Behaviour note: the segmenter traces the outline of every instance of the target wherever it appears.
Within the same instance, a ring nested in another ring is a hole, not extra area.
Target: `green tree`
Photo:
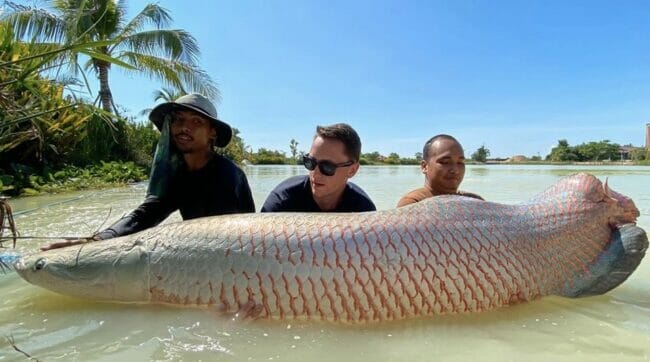
[[[274,150],[269,150],[264,148],[260,148],[257,153],[253,154],[253,159],[252,161],[256,164],[285,164],[286,157],[285,153],[280,151]]]
[[[232,160],[233,162],[240,163],[246,158],[246,146],[243,140],[240,135],[240,131],[236,128],[232,128],[233,134],[232,138],[228,145],[224,148],[217,148],[216,152]]]
[[[78,143],[85,133],[87,123],[96,116],[101,118],[100,111],[71,96],[63,96],[66,84],[60,81],[52,81],[40,75],[39,70],[60,53],[75,47],[82,47],[86,45],[74,44],[64,47],[52,45],[47,48],[13,40],[13,30],[9,24],[0,22],[0,169],[6,169],[13,164],[22,164],[26,167],[40,167],[50,164],[56,164],[76,150]]]
[[[160,89],[153,92],[153,97],[155,102],[161,101],[164,102],[172,102],[181,97],[187,94],[184,90],[180,89],[175,89],[168,87],[164,87]]]
[[[621,145],[614,143],[610,143],[609,139],[598,142],[591,141],[593,142],[584,143],[575,147],[576,152],[579,156],[579,161],[593,161],[612,160],[616,160],[620,158],[619,150]]]
[[[297,160],[297,156],[298,152],[297,148],[299,143],[294,139],[291,139],[290,142],[290,149],[292,157],[293,162],[296,162]]]
[[[488,156],[489,158],[490,154],[490,151],[483,145],[477,149],[471,156],[471,159],[477,162],[486,162]]]
[[[650,158],[650,149],[646,150],[645,148],[636,148],[632,151],[631,158],[634,161],[642,161],[649,160]]]
[[[182,96],[188,94],[183,90],[175,89],[171,87],[164,87],[160,89],[153,92],[153,97],[154,103],[160,101],[164,103],[170,102],[174,101]],[[153,108],[149,108],[143,109],[139,114],[143,116],[148,116],[150,112],[151,112]]]
[[[143,166],[148,169],[151,165],[156,146],[160,136],[160,134],[153,124],[152,122],[138,122],[132,119],[127,121],[125,129],[125,138],[127,147],[126,152],[127,159],[133,161],[138,165]]]
[[[567,161],[577,161],[579,158],[575,151],[573,147],[571,147],[566,139],[560,139],[556,147],[552,148],[551,153],[545,159],[556,162]]]
[[[365,165],[370,164],[370,165],[378,163],[383,157],[378,153],[380,152],[374,151],[376,152],[362,154],[360,158],[360,164]]]
[[[400,163],[400,158],[399,154],[395,153],[390,153],[388,157],[384,159],[384,162],[388,164],[395,165],[401,164]]]
[[[129,72],[133,72],[138,75],[143,74],[184,91],[188,90],[200,92],[210,98],[218,98],[218,92],[210,78],[198,65],[199,48],[193,36],[184,30],[176,29],[164,29],[170,25],[172,20],[168,11],[156,4],[148,4],[131,20],[126,19],[126,1],[102,0],[50,0],[46,2],[53,11],[23,6],[8,2],[11,10],[2,16],[1,21],[11,24],[17,39],[40,44],[69,44],[77,42],[113,41],[111,45],[89,46],[83,49],[71,49],[63,53],[61,61],[65,61],[75,76],[81,68],[79,56],[84,54],[90,58],[83,66],[84,71],[91,70],[96,74],[99,81],[98,99],[105,111],[117,113],[109,83],[109,72],[113,64]],[[147,26],[154,28],[146,31]]]

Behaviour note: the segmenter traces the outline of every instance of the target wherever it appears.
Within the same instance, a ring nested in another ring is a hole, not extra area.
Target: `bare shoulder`
[[[484,198],[477,194],[469,192],[463,191],[459,191],[458,194],[462,196],[469,197],[481,200],[485,201],[484,200]]]
[[[404,195],[398,202],[397,207],[405,206],[411,204],[419,202],[429,197],[433,196],[429,190],[425,188],[418,188],[420,189],[413,190]]]

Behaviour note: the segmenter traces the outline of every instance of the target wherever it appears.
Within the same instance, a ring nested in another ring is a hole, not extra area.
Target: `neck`
[[[330,211],[335,210],[338,205],[342,199],[343,194],[344,190],[334,195],[329,195],[319,198],[314,197],[314,200],[319,207],[323,211]]]
[[[427,183],[425,183],[424,187],[430,191],[433,196],[444,195],[453,195],[458,193],[458,190],[440,190],[433,187]]]
[[[183,154],[184,160],[187,167],[189,171],[196,171],[201,169],[212,159],[212,154],[209,150],[204,152],[188,153]]]

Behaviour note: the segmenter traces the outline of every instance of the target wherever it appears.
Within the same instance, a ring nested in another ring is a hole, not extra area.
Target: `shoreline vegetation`
[[[119,105],[120,95],[110,91],[109,72],[116,67],[137,75],[159,80],[163,88],[153,91],[152,102],[167,102],[192,92],[202,93],[212,99],[218,99],[219,92],[211,78],[198,64],[199,46],[191,34],[181,29],[173,29],[171,13],[156,4],[149,4],[131,19],[126,19],[126,1],[114,2],[99,0],[90,0],[79,4],[74,2],[52,2],[52,8],[42,9],[5,1],[0,6],[0,196],[26,196],[96,188],[113,187],[146,180],[159,134],[150,122],[138,122],[134,116],[123,116],[127,112]],[[514,156],[509,159],[489,159],[490,151],[484,144],[468,157],[468,164],[527,164],[650,165],[650,149],[615,144],[606,140],[570,146],[566,140],[561,140],[543,160],[540,156]],[[217,152],[240,164],[262,165],[277,164],[298,164],[305,151],[298,151],[298,143],[293,138],[289,142],[290,153],[262,148],[255,151],[245,143],[237,129],[233,129],[233,138],[230,144]],[[417,152],[411,157],[402,157],[395,152],[385,156],[377,152],[362,154],[360,161],[363,166],[382,165],[419,165],[423,154]],[[96,81],[97,95],[92,92],[91,80]]]
[[[12,195],[22,197],[35,196],[45,194],[54,194],[84,190],[109,188],[126,186],[133,183],[147,181],[149,170],[145,167],[129,161],[125,162],[112,161],[90,166],[85,168],[81,168],[73,166],[67,166],[60,170],[44,175],[28,175],[29,183],[18,190],[8,185],[3,185],[0,175],[0,188],[7,190],[17,190]],[[467,165],[546,165],[569,166],[650,166],[650,162],[619,161],[563,162],[537,161],[504,161],[488,160],[484,162],[467,161]],[[396,167],[417,165],[412,163],[406,164],[375,163],[366,165],[363,167],[374,167],[391,166]],[[244,167],[251,167],[271,165],[284,166],[297,165],[294,163],[282,163],[274,164],[268,163],[258,164],[244,163]]]

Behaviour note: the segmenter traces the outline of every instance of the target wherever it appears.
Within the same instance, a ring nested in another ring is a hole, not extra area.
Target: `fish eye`
[[[44,268],[47,263],[45,258],[39,258],[34,264],[33,270],[34,268],[35,272],[36,270],[40,270]]]

